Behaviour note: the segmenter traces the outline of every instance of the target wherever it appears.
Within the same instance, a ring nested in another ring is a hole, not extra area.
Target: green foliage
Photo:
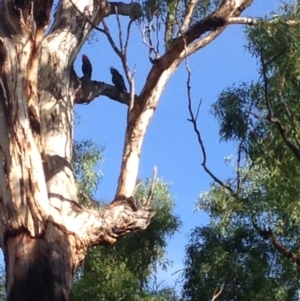
[[[211,300],[215,292],[219,290],[224,286],[221,294],[217,300],[232,301],[237,300],[250,301],[254,300],[259,301],[272,300],[284,301],[297,300],[299,284],[298,270],[296,266],[277,252],[265,241],[260,238],[246,222],[240,223],[232,223],[225,233],[217,226],[211,225],[194,229],[191,235],[189,245],[187,246],[185,277],[186,281],[183,290],[183,300],[195,301],[198,300],[206,301]]]
[[[72,164],[74,172],[77,182],[77,189],[79,202],[83,205],[88,206],[94,206],[95,202],[92,200],[92,196],[95,191],[96,190],[101,179],[101,172],[96,170],[98,165],[102,160],[102,156],[103,148],[99,147],[89,140],[79,141],[81,142],[74,141],[73,148],[73,153]]]
[[[153,206],[157,213],[147,229],[142,232],[138,232],[127,235],[119,241],[113,246],[107,246],[95,247],[90,250],[83,265],[77,272],[77,279],[73,285],[72,294],[72,300],[76,301],[91,300],[152,300],[173,300],[167,297],[166,292],[161,292],[154,297],[152,292],[147,291],[147,285],[156,265],[165,263],[165,256],[166,238],[173,235],[178,229],[180,225],[180,219],[176,216],[172,215],[173,205],[168,185],[159,180],[155,185],[153,196]],[[147,180],[145,184],[140,185],[137,194],[137,199],[142,200],[147,198],[150,182]]]
[[[225,286],[218,300],[298,300],[299,275],[298,267],[287,254],[293,253],[294,258],[300,258],[300,191],[297,184],[300,180],[300,121],[299,117],[300,107],[299,97],[300,93],[300,60],[300,26],[299,3],[295,2],[292,6],[283,5],[281,13],[270,18],[272,22],[266,22],[267,18],[253,27],[247,29],[248,49],[258,62],[259,68],[259,78],[257,82],[230,88],[222,92],[218,100],[213,106],[213,112],[220,123],[220,140],[236,142],[238,146],[236,163],[234,165],[234,177],[221,181],[227,185],[212,183],[209,191],[201,194],[196,208],[207,211],[211,218],[211,224],[206,227],[197,228],[193,231],[187,248],[184,290],[183,294],[184,300],[211,300],[215,291]],[[263,231],[272,234],[282,248],[280,252],[268,237],[260,235]],[[286,20],[297,21],[292,23]]]
[[[165,38],[165,44],[169,46],[172,42],[172,40],[181,34],[180,29],[183,23],[184,19],[187,9],[190,4],[191,0],[147,0],[145,1],[139,1],[143,9],[143,21],[149,25],[149,32],[152,31],[159,32],[163,27]],[[191,25],[199,21],[209,15],[215,8],[219,6],[222,1],[220,0],[206,0],[202,1],[198,1],[191,17]]]

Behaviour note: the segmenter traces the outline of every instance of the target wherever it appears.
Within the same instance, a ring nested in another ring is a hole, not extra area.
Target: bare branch
[[[228,25],[231,24],[250,25],[254,25],[260,22],[269,23],[269,24],[274,23],[278,20],[277,19],[265,20],[260,18],[244,17],[229,17],[226,22]],[[292,26],[297,25],[298,25],[300,21],[298,20],[281,20],[284,24]]]
[[[131,24],[132,25],[134,21],[132,20],[130,20],[127,27],[127,31],[125,43],[124,48],[125,53],[127,53],[128,46],[130,37]]]
[[[196,5],[199,1],[200,0],[191,0],[188,6],[187,6],[183,22],[179,32],[180,36],[181,34],[181,33],[185,31],[188,27],[191,21],[191,19],[194,9]]]
[[[222,27],[212,31],[203,38],[194,43],[190,44],[187,48],[189,49],[187,51],[188,55],[192,54],[198,50],[204,47],[210,43],[222,33],[225,29],[225,27]]]
[[[179,1],[173,0],[169,0],[167,3],[167,14],[165,24],[165,36],[164,34],[165,49],[168,50],[171,44],[173,37],[174,31],[174,27],[176,23],[176,13],[177,9],[176,8],[178,4]]]
[[[278,251],[284,256],[287,258],[291,259],[293,262],[297,264],[298,268],[300,268],[300,258],[294,253],[290,250],[284,246],[277,240],[276,236],[273,232],[272,230],[261,229],[256,223],[253,217],[252,218],[252,223],[254,228],[261,237],[266,240],[270,240],[270,241],[277,251]]]
[[[186,58],[185,63],[186,68],[188,75],[187,84],[188,104],[188,110],[190,115],[190,119],[187,120],[191,122],[193,126],[194,131],[196,134],[198,142],[200,146],[203,157],[203,160],[201,164],[206,172],[208,174],[209,174],[212,179],[221,186],[228,190],[231,194],[236,196],[236,194],[231,187],[231,186],[227,185],[216,176],[214,174],[207,166],[206,164],[207,158],[206,152],[203,140],[200,132],[197,125],[197,120],[194,114],[192,107],[191,86],[190,82],[191,80],[191,71]]]
[[[156,59],[160,58],[159,57],[159,40],[158,36],[156,37],[157,41],[157,43],[156,47],[154,47],[152,39],[152,35],[153,27],[152,21],[151,19],[146,27],[145,25],[143,29],[141,26],[141,23],[139,23],[139,29],[141,33],[142,37],[142,41],[145,46],[149,48],[149,59],[152,64]],[[159,30],[156,30],[156,34],[158,35],[159,34]],[[154,58],[153,59],[152,54],[154,54]]]
[[[247,17],[231,17],[227,19],[227,25],[232,24],[249,25],[253,25],[259,23],[257,22],[261,21],[261,20],[257,18]]]
[[[120,93],[116,87],[112,85],[103,82],[97,81],[92,81],[88,79],[82,78],[76,82],[77,90],[76,98],[74,101],[75,104],[88,104],[92,101],[99,96],[105,96],[120,103],[125,104],[129,106],[131,97],[129,93]],[[133,98],[137,98],[136,94]]]
[[[160,58],[155,61],[149,73],[144,86],[138,99],[131,110],[126,130],[125,143],[120,174],[115,198],[130,198],[134,190],[137,177],[140,158],[140,154],[143,140],[148,126],[154,113],[161,95],[168,80],[182,61],[186,56],[186,46],[198,39],[204,34],[208,32],[217,30],[226,26],[226,19],[230,17],[239,16],[244,9],[251,5],[252,0],[225,0],[217,10],[209,16],[192,26],[181,36],[173,40],[167,52]],[[228,186],[223,183],[221,182],[224,186]]]
[[[215,290],[211,301],[215,301],[221,294],[224,288],[224,284],[222,284],[218,292],[217,288],[216,290]]]
[[[155,165],[152,178],[151,185],[149,189],[149,191],[147,201],[146,201],[144,206],[149,206],[151,202],[153,196],[154,188],[156,180],[157,174],[157,168]]]
[[[110,31],[104,20],[102,20],[102,24],[104,28],[104,30],[102,31],[106,36],[111,46],[117,55],[121,58],[122,56],[122,52],[117,46],[112,37],[110,33]]]
[[[125,52],[124,51],[123,46],[123,44],[122,29],[119,16],[118,14],[117,7],[116,10],[116,18],[118,27],[119,35],[119,42],[121,53]]]
[[[116,13],[117,22],[118,26],[119,34],[119,40],[120,48],[117,47],[110,33],[109,29],[104,20],[102,22],[104,28],[103,32],[106,36],[110,44],[114,50],[115,52],[119,57],[122,63],[123,68],[130,87],[130,100],[129,104],[128,111],[129,112],[132,110],[134,104],[135,96],[134,74],[131,74],[127,59],[127,52],[129,41],[130,35],[130,31],[133,20],[130,20],[127,27],[127,33],[124,48],[123,45],[122,30],[120,20],[118,14]],[[129,113],[128,114],[129,117]]]

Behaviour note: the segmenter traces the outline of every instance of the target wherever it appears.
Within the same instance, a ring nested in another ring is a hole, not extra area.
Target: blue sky
[[[208,223],[208,216],[201,212],[194,212],[194,205],[200,193],[207,190],[211,180],[201,168],[202,155],[191,125],[188,121],[186,82],[187,76],[183,63],[169,82],[163,94],[154,117],[147,133],[142,152],[139,175],[140,178],[152,177],[153,166],[158,166],[158,175],[165,181],[171,184],[171,190],[176,204],[175,213],[179,215],[183,223],[179,233],[170,239],[168,249],[168,258],[174,262],[173,266],[167,274],[160,273],[160,277],[170,283],[170,275],[183,267],[184,251],[191,228]],[[257,78],[257,66],[256,62],[245,49],[246,42],[243,31],[243,27],[239,25],[232,25],[215,41],[189,58],[189,62],[192,72],[192,95],[195,106],[202,99],[201,112],[199,118],[199,125],[207,151],[208,159],[208,165],[217,176],[224,179],[231,173],[231,168],[224,165],[224,158],[235,153],[234,145],[220,143],[218,133],[218,124],[210,113],[211,106],[223,89],[242,82],[248,82]],[[75,134],[76,139],[91,139],[105,147],[104,162],[101,167],[103,178],[97,196],[108,201],[113,199],[116,188],[121,159],[126,119],[126,107],[101,96],[87,106],[77,106],[76,111],[80,117],[80,124],[76,127]],[[92,79],[111,83],[109,67],[113,66],[122,71],[121,64],[118,58],[110,49],[104,37],[100,36],[98,42],[93,42],[84,46],[82,52],[89,56],[94,68]],[[129,63],[132,69],[136,65],[136,91],[140,92],[151,66],[148,59],[146,46],[142,45],[139,31],[134,29],[129,51]],[[253,6],[244,12],[242,16],[263,16],[278,9],[280,1],[261,1],[255,0]],[[75,67],[80,75],[81,62],[78,58]],[[114,29],[115,17],[111,16],[109,22]],[[117,36],[116,30],[112,33]]]

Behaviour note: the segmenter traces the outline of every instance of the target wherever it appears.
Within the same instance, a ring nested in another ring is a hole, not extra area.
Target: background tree
[[[299,177],[299,94],[299,39],[299,2],[292,5],[283,7],[280,15],[263,20],[247,30],[249,52],[257,58],[259,65],[259,78],[257,82],[246,84],[224,90],[213,107],[213,112],[220,122],[220,135],[223,141],[234,141],[237,146],[236,160],[228,160],[234,167],[233,177],[223,181],[210,171],[204,162],[204,166],[214,180],[209,191],[201,195],[197,207],[208,212],[212,221],[210,226],[194,229],[187,251],[184,292],[185,300],[210,300],[214,289],[224,286],[222,293],[218,298],[222,300],[245,300],[249,298],[257,300],[265,300],[269,297],[276,300],[297,300],[299,281],[299,208],[299,191],[297,184]],[[199,131],[195,128],[204,156],[205,150]]]
[[[216,300],[298,300],[298,291],[300,278],[297,267],[288,259],[284,257],[266,241],[261,238],[246,221],[237,220],[227,225],[225,229],[217,225],[210,224],[204,227],[198,227],[193,230],[187,248],[184,275],[183,300],[211,300],[215,292],[221,290],[221,293]]]
[[[120,42],[120,48],[116,46],[103,19],[113,14],[130,17],[130,23],[142,17],[141,6],[136,3],[127,3],[85,0],[61,0],[55,6],[52,0],[2,0],[0,12],[1,19],[0,30],[0,161],[0,208],[2,215],[0,226],[0,245],[4,253],[7,279],[6,292],[8,300],[68,300],[73,276],[79,262],[83,259],[88,248],[98,244],[112,244],[126,233],[147,228],[154,213],[148,202],[138,208],[133,200],[143,139],[148,126],[166,84],[180,63],[188,56],[206,45],[223,32],[228,24],[237,23],[236,18],[251,4],[252,0],[226,0],[215,6],[210,5],[203,15],[196,14],[197,1],[168,2],[163,12],[166,19],[165,35],[166,39],[164,54],[152,60],[153,64],[141,92],[135,97],[133,80],[126,59],[127,43]],[[73,139],[73,104],[88,103],[101,94],[128,105],[128,119],[124,142],[123,155],[115,198],[109,206],[102,209],[84,208],[78,204],[76,185],[71,163]],[[78,77],[73,68],[74,61],[93,28],[107,35],[114,51],[120,56],[130,87],[130,93],[122,96],[113,85]],[[183,14],[175,22],[174,17],[179,12]],[[96,27],[101,21],[103,28]]]
[[[151,276],[154,272],[153,267],[167,263],[165,256],[166,239],[176,233],[181,222],[177,216],[172,215],[173,203],[170,197],[168,185],[160,181],[156,185],[153,195],[154,208],[157,213],[150,225],[145,231],[131,234],[125,237],[112,247],[107,246],[95,247],[89,250],[88,254],[78,272],[74,285],[72,289],[71,300],[89,300],[94,299],[117,300],[151,300],[152,292],[147,289],[151,286]],[[139,199],[147,199],[150,186],[150,181],[140,187],[137,195]]]
[[[158,265],[166,269],[170,263],[165,256],[166,239],[176,233],[181,223],[178,217],[172,214],[173,204],[168,185],[158,179],[153,192],[153,207],[157,213],[149,227],[143,232],[137,232],[125,237],[112,247],[107,246],[95,247],[90,249],[83,263],[78,267],[71,293],[71,300],[89,300],[94,299],[117,300],[161,300],[167,301],[176,296],[172,290],[159,285],[155,287],[153,279]],[[93,196],[98,187],[100,180],[99,164],[102,160],[103,148],[99,147],[90,141],[75,141],[73,148],[73,168],[77,182],[79,203],[85,207],[98,208],[108,206],[105,202],[96,202]],[[138,185],[137,200],[147,200],[153,182],[149,180]]]

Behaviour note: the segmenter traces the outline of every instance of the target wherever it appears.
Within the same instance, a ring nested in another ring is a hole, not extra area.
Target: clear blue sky
[[[183,63],[169,82],[147,133],[142,153],[139,176],[141,178],[151,177],[154,166],[158,166],[158,175],[171,185],[171,190],[176,204],[175,213],[179,215],[183,223],[180,232],[169,241],[168,258],[175,262],[167,275],[159,275],[167,280],[172,271],[181,270],[184,257],[184,250],[191,228],[208,223],[208,217],[203,213],[194,211],[194,204],[200,193],[207,190],[211,180],[201,168],[202,155],[191,125],[188,120],[186,85],[186,73]],[[219,143],[218,124],[210,113],[211,104],[216,101],[217,97],[224,88],[232,86],[233,83],[248,82],[257,78],[257,67],[256,63],[244,47],[246,43],[243,32],[243,27],[239,25],[231,25],[219,38],[189,58],[189,64],[192,70],[192,94],[195,105],[202,98],[201,114],[199,118],[199,127],[202,133],[208,156],[208,165],[215,174],[221,178],[225,178],[232,171],[224,165],[224,157],[235,153],[234,145]],[[87,106],[77,106],[76,111],[80,117],[80,124],[76,127],[75,134],[76,139],[91,139],[105,147],[104,162],[101,167],[103,174],[103,179],[96,197],[110,201],[114,196],[120,166],[126,120],[126,107],[104,97],[100,97]],[[92,62],[93,66],[93,79],[111,83],[111,76],[108,67],[113,66],[122,71],[119,59],[110,49],[104,37],[99,36],[99,41],[84,45],[81,53],[87,54]],[[136,91],[140,92],[151,66],[148,59],[146,46],[142,45],[139,31],[135,29],[130,43],[129,60],[131,68],[136,67]],[[278,9],[280,0],[264,1],[255,0],[251,8],[244,12],[242,16],[263,16]],[[78,57],[75,67],[80,76],[81,62]],[[109,22],[113,27],[115,22],[115,17],[111,15]]]

